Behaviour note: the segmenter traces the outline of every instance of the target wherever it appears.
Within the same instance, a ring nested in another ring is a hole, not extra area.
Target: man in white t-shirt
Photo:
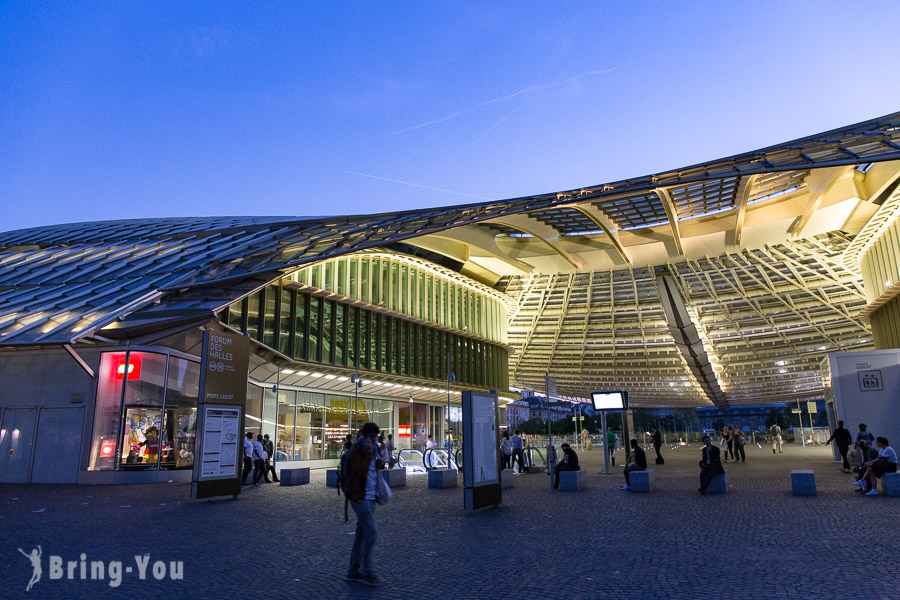
[[[253,468],[252,451],[252,442],[253,436],[252,432],[247,432],[246,436],[243,443],[243,469],[242,480],[243,484],[247,484],[247,477]]]
[[[262,435],[258,435],[256,440],[252,445],[252,454],[254,469],[254,487],[259,487],[262,483],[263,478],[265,477],[266,469],[265,464],[267,456],[263,444],[263,439]]]

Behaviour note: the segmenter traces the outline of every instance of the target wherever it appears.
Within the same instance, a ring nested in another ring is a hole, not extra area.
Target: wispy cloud
[[[527,95],[579,81],[585,78],[607,74],[614,71],[620,67],[615,67],[607,69],[587,71],[555,82],[543,85],[533,85],[502,96],[487,100],[469,108],[455,111],[443,117],[424,122],[392,132],[391,135],[398,135],[431,126],[446,123],[464,115],[488,106],[509,101],[521,96]]]
[[[491,200],[491,198],[435,187],[412,182],[405,181],[364,173],[352,171],[345,171],[345,173],[395,183],[446,193],[482,200]]]

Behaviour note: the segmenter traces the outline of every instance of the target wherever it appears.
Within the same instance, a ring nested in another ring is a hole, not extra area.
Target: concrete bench
[[[642,471],[631,471],[629,475],[630,481],[629,488],[629,492],[648,493],[651,491],[654,477],[654,471],[651,469],[647,469]]]
[[[389,487],[393,488],[407,485],[406,469],[402,468],[398,468],[396,469],[382,470],[379,472]]]
[[[309,483],[310,479],[310,468],[306,467],[304,468],[284,468],[280,470],[280,486],[295,486]]]
[[[792,470],[790,476],[791,480],[792,494],[798,496],[816,496],[816,489],[814,471],[810,470]]]
[[[505,469],[501,471],[501,489],[505,488],[509,488],[513,487],[514,474],[512,469]]]
[[[330,469],[326,471],[326,487],[337,487],[338,483],[339,475],[339,469]]]
[[[435,469],[428,471],[428,488],[440,489],[444,488],[457,487],[458,470],[454,469]]]
[[[575,491],[587,489],[586,480],[586,471],[582,469],[577,471],[559,471],[559,478],[560,484],[559,489],[561,491]]]
[[[882,477],[877,479],[877,488],[880,494],[889,497],[900,497],[900,473],[885,473]]]
[[[728,486],[727,469],[725,472],[714,477],[709,484],[706,490],[707,494],[726,494]]]

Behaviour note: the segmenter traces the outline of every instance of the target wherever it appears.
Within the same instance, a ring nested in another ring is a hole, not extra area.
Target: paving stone
[[[353,537],[355,517],[344,523],[344,498],[325,486],[325,469],[311,471],[311,485],[244,487],[238,500],[190,502],[190,485],[168,484],[122,486],[0,485],[0,598],[211,598],[259,596],[315,598],[483,599],[512,595],[518,598],[705,598],[727,589],[727,596],[745,599],[858,597],[862,581],[866,598],[898,598],[896,567],[891,561],[848,560],[846,539],[863,540],[869,556],[895,556],[898,499],[858,495],[826,448],[787,448],[777,456],[747,445],[747,463],[729,463],[728,495],[703,497],[698,493],[700,446],[667,447],[665,465],[656,466],[653,494],[625,494],[618,489],[624,481],[621,465],[604,476],[602,452],[579,452],[580,462],[590,478],[590,487],[576,494],[550,493],[547,476],[516,476],[514,490],[504,490],[501,507],[466,513],[461,488],[428,491],[426,475],[411,475],[389,504],[377,507],[378,538],[374,564],[385,585],[372,590],[343,581]],[[50,580],[47,560],[51,554],[77,561],[83,552],[89,560],[119,560],[128,565],[148,553],[152,561],[183,560],[184,580],[139,580],[135,574],[125,576],[117,589],[106,581]],[[816,470],[817,499],[791,496],[790,470]],[[43,552],[43,577],[26,595],[25,588],[33,570],[17,548],[27,552],[40,545]],[[731,554],[719,551],[723,531],[730,539]],[[585,567],[571,570],[572,555]]]

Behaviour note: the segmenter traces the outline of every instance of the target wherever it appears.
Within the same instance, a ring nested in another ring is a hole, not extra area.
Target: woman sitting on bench
[[[863,463],[866,468],[865,472],[860,480],[852,484],[865,490],[868,483],[868,490],[865,495],[877,496],[877,479],[883,477],[885,473],[896,473],[898,458],[896,452],[889,445],[887,438],[880,436],[875,439],[876,446],[880,449],[877,459]]]

